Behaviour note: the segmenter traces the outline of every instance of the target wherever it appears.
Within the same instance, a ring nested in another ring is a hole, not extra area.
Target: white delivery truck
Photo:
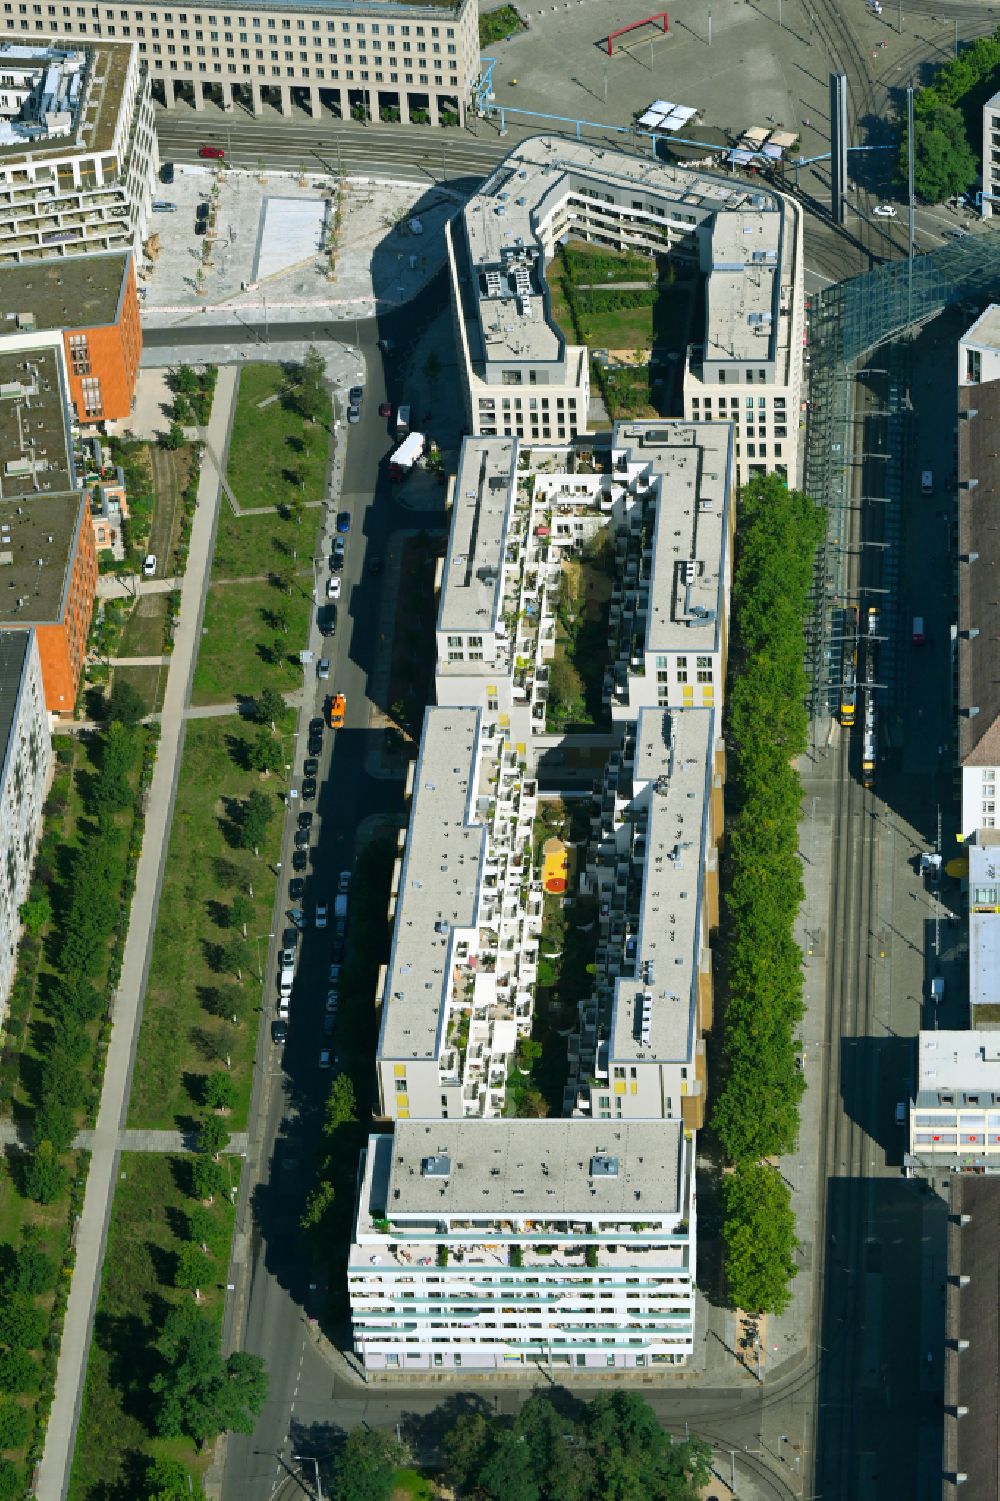
[[[398,481],[406,477],[423,453],[425,444],[424,434],[411,432],[390,456],[389,465],[390,479]]]

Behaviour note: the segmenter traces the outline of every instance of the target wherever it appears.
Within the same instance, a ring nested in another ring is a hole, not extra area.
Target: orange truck
[[[330,699],[329,722],[332,729],[336,730],[344,728],[346,707],[346,696],[342,693],[337,693]]]

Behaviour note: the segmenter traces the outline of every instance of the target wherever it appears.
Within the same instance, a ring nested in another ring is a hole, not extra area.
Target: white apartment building
[[[159,162],[148,79],[135,45],[18,38],[0,35],[0,91],[7,79],[14,80],[0,129],[0,264],[42,260],[104,250],[131,249],[138,257],[149,230],[152,197]],[[42,81],[22,97],[20,83],[37,76]],[[36,33],[43,21],[35,14],[30,28]],[[12,107],[21,98],[18,114]]]
[[[980,830],[975,841],[967,845],[969,914],[968,921],[969,983],[970,1024],[973,1029],[1000,1025],[1000,833],[994,830]]]
[[[1,630],[0,635],[0,745],[2,749],[2,770],[0,774],[0,993],[0,1025],[4,1017],[15,972],[20,929],[19,909],[27,896],[52,759],[51,741],[35,630]]]
[[[1000,92],[988,99],[983,107],[982,132],[982,185],[981,215],[983,219],[993,218],[998,210],[994,209],[994,200],[998,200],[998,209],[1000,209]]]
[[[569,1056],[574,1072],[566,1091],[565,1111],[605,1120],[664,1118],[696,1130],[704,1123],[706,1080],[704,1033],[712,1025],[713,991],[710,934],[718,924],[718,846],[723,824],[724,751],[713,709],[676,711],[643,709],[609,762],[595,803],[587,890],[597,896],[600,926],[594,993],[581,1004],[578,1030],[570,1037]]]
[[[618,422],[607,443],[590,446],[530,444],[516,437],[465,439],[452,492],[452,525],[442,576],[436,638],[436,698],[439,705],[479,705],[519,747],[546,731],[549,665],[557,643],[556,612],[562,567],[607,530],[613,554],[609,626],[615,646],[605,686],[614,720],[633,719],[642,707],[722,706],[726,665],[732,543],[734,466],[732,429],[728,423],[640,422]]]
[[[552,318],[546,268],[566,236],[701,267],[707,276],[706,319],[702,341],[688,351],[684,377],[684,416],[689,420],[722,417],[737,424],[737,478],[770,469],[797,475],[804,324],[804,281],[801,210],[795,202],[769,189],[747,187],[704,172],[553,137],[535,137],[518,145],[446,230],[454,322],[468,416],[473,434],[561,440],[591,429],[588,350],[569,343]]]
[[[446,112],[463,124],[474,81],[479,77],[478,9],[472,0],[455,0],[455,4],[401,0],[270,0],[261,6],[227,3],[176,8],[171,0],[127,0],[126,5],[48,4],[33,6],[30,22],[18,0],[2,0],[2,24],[8,29],[37,32],[45,25],[55,34],[86,38],[86,45],[112,40],[134,43],[149,75],[155,97],[169,109],[182,99],[200,111],[207,99],[229,110],[237,102],[259,116],[265,103],[289,115],[298,102],[317,118],[325,107],[346,119],[354,106],[362,106],[367,118],[423,119],[438,125]]]
[[[948,1168],[960,1171],[995,1172],[1000,1170],[1000,1030],[972,1030],[966,1031],[923,1031],[919,1033],[916,1095],[909,1112],[909,1151],[916,1164],[930,1171]]]
[[[604,1123],[550,1120],[396,1122],[392,1136],[371,1136],[362,1169],[349,1276],[355,1349],[369,1370],[406,1372],[434,1369],[476,1371],[534,1366],[548,1371],[638,1369],[679,1364],[693,1352],[694,1333],[695,1200],[693,1143],[678,1122]]]
[[[530,847],[537,789],[506,735],[474,708],[426,710],[419,755],[412,773],[410,826],[393,882],[393,940],[389,962],[379,981],[382,1011],[377,1060],[381,1114],[392,1119],[498,1116],[504,1108],[507,1076],[514,1063],[518,1039],[530,1035],[542,906],[541,887],[532,876]]]

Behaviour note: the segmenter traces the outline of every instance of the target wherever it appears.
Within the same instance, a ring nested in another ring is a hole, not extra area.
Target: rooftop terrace
[[[30,158],[34,163],[88,151],[99,153],[112,151],[134,45],[129,42],[113,42],[95,39],[56,47],[41,39],[36,42],[20,35],[0,33],[0,64],[4,49],[15,48],[35,54],[47,71],[62,66],[60,59],[85,58],[78,104],[69,133],[46,139],[32,139],[26,143],[15,135],[8,139],[0,138],[0,181],[6,170]]]

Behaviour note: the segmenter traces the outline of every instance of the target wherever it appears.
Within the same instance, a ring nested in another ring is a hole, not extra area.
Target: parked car
[[[223,160],[225,157],[225,151],[219,146],[201,145],[199,152],[200,159],[217,160]]]
[[[331,1013],[336,1012],[338,1005],[338,992],[335,990],[330,990],[327,995],[326,999],[325,1008],[326,1012]]]
[[[317,929],[325,929],[328,922],[328,918],[329,908],[327,902],[321,902],[316,904],[315,919],[315,925]]]
[[[344,565],[346,550],[346,544],[343,536],[338,536],[335,540],[330,557],[330,567],[331,571],[338,572],[342,570]]]
[[[294,837],[294,842],[296,850],[303,850],[308,846],[310,837],[308,829],[296,829]]]
[[[337,612],[336,605],[331,602],[320,607],[317,618],[320,634],[325,638],[335,637],[337,624]]]
[[[930,998],[933,1003],[938,1004],[943,1001],[945,990],[945,984],[943,976],[935,976],[931,978],[930,987]]]
[[[338,963],[332,963],[329,968],[328,978],[328,982],[331,987],[336,988],[339,984],[339,980],[342,966]]]
[[[196,220],[203,221],[209,220],[211,211],[210,205],[207,201],[203,200],[196,205]]]
[[[308,741],[307,746],[308,751],[311,758],[317,758],[321,755],[323,747],[322,741],[320,737],[311,735]]]
[[[323,1020],[323,1032],[324,1036],[329,1037],[333,1034],[336,1024],[336,1018],[335,1014],[326,1014]]]
[[[315,798],[317,790],[317,783],[315,777],[305,777],[302,784],[301,795],[304,800],[311,800]]]
[[[304,893],[304,881],[300,878],[296,877],[289,881],[288,891],[289,899],[294,902],[301,901]]]
[[[170,185],[174,182],[175,174],[174,163],[167,161],[163,161],[160,167],[160,181],[165,185]]]
[[[329,711],[331,728],[335,730],[344,728],[346,709],[346,695],[338,693],[331,698]]]
[[[351,514],[347,511],[341,511],[337,516],[336,529],[339,534],[345,534],[350,531],[351,523]]]
[[[346,927],[347,929],[346,917],[342,916],[338,916],[335,922],[334,938],[334,942],[343,944],[346,938]]]
[[[354,386],[349,389],[348,398],[350,404],[360,407],[363,400],[364,392],[363,387],[359,386]]]
[[[333,1058],[332,1050],[329,1048],[321,1048],[319,1055],[319,1067],[322,1069],[330,1068],[332,1066]]]
[[[277,1005],[277,1015],[280,1020],[285,1021],[288,1019],[290,1012],[290,999],[288,995],[284,994],[279,997]]]
[[[320,717],[315,717],[309,721],[308,732],[310,736],[317,735],[321,736],[325,727],[324,720]]]
[[[886,204],[882,204],[874,207],[872,211],[875,216],[885,218],[897,218],[897,210],[892,205]]]
[[[157,564],[157,560],[156,555],[150,554],[144,558],[142,570],[144,577],[149,578],[155,575]]]
[[[151,206],[153,212],[160,213],[171,213],[177,211],[177,203],[165,200],[155,200]]]
[[[282,969],[294,969],[296,955],[296,951],[294,945],[289,945],[282,948],[280,952],[280,965]]]
[[[327,599],[335,601],[340,598],[342,587],[342,578],[339,574],[332,574],[328,577],[326,587],[326,593]]]
[[[298,815],[297,823],[299,829],[307,829],[311,828],[314,816],[311,810],[303,810]]]
[[[385,401],[380,404],[378,410],[380,417],[387,418],[391,416],[392,408],[390,402]]]
[[[314,778],[318,775],[319,769],[318,757],[307,757],[303,764],[303,772],[305,777],[310,778]]]
[[[320,658],[317,664],[317,677],[321,680],[327,680],[330,675],[330,670],[331,664],[329,659],[325,658]]]
[[[287,1040],[288,1030],[286,1021],[280,1018],[273,1021],[271,1025],[271,1034],[273,1043],[278,1044],[282,1044]]]
[[[360,422],[360,409],[356,406],[352,405],[347,408],[347,420],[349,424],[356,424]]]
[[[293,852],[291,861],[293,870],[297,872],[304,872],[308,867],[308,855],[306,850],[301,848],[296,848]]]
[[[338,883],[338,894],[345,895],[349,892],[351,881],[351,871],[346,869],[340,872]]]

